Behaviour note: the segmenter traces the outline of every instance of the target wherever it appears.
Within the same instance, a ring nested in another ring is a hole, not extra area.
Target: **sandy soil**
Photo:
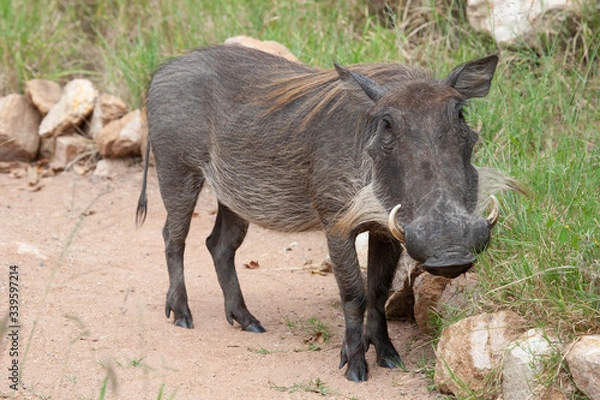
[[[161,231],[165,216],[153,168],[149,179],[149,213],[145,225],[137,230],[133,221],[141,182],[141,166],[136,164],[107,179],[67,172],[41,180],[35,188],[29,187],[26,173],[0,173],[0,315],[5,315],[9,300],[9,277],[11,265],[18,271],[18,358],[10,357],[11,339],[3,332],[0,356],[0,398],[47,399],[97,399],[103,395],[108,399],[300,399],[321,398],[320,391],[332,399],[437,399],[440,395],[427,389],[431,382],[419,368],[434,358],[431,342],[412,322],[390,322],[390,335],[410,372],[378,368],[372,348],[367,354],[370,381],[359,384],[347,381],[338,366],[343,324],[334,276],[314,273],[328,253],[322,233],[292,235],[266,231],[253,225],[235,260],[248,307],[267,329],[265,334],[244,333],[237,324],[231,327],[224,318],[222,294],[204,241],[215,219],[216,205],[209,188],[203,191],[187,242],[186,282],[196,329],[180,329],[164,316],[164,301],[168,284]],[[10,388],[9,369],[17,358],[23,386],[16,392]],[[328,343],[306,326],[312,320],[324,323],[333,336]],[[243,267],[254,260],[260,267],[253,269]]]

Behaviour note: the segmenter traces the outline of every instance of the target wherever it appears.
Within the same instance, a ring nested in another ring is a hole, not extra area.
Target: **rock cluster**
[[[435,382],[440,392],[456,395],[460,398],[480,398],[491,399],[502,398],[506,400],[537,399],[564,400],[574,391],[574,387],[561,388],[551,383],[556,374],[547,361],[564,357],[576,387],[593,400],[600,400],[600,335],[583,336],[567,347],[556,338],[538,329],[526,329],[528,322],[517,314],[506,310],[495,313],[477,313],[475,306],[479,291],[475,274],[468,273],[452,280],[417,272],[414,262],[402,260],[398,268],[409,268],[409,277],[406,272],[398,274],[405,277],[403,282],[395,281],[395,287],[386,306],[387,315],[396,318],[413,318],[424,333],[432,333],[435,325],[432,316],[436,314],[444,316],[449,311],[459,309],[469,316],[449,326],[442,331],[436,353]]]
[[[82,156],[94,156],[98,153],[104,158],[111,158],[140,155],[142,143],[147,135],[147,129],[144,116],[140,110],[129,111],[126,105],[120,98],[107,94],[99,94],[90,81],[85,79],[74,79],[62,87],[56,82],[38,79],[26,82],[25,95],[13,94],[0,98],[0,161],[22,161],[29,162],[39,158],[50,159],[53,170],[62,170]]]
[[[97,154],[106,159],[140,155],[144,156],[147,139],[147,128],[145,114],[139,110],[128,111],[128,107],[121,99],[106,93],[99,93],[88,79],[74,79],[62,87],[56,82],[38,79],[26,82],[25,95],[11,95],[0,98],[0,161],[20,161],[29,162],[39,158],[51,160],[50,166],[55,170],[62,170],[83,155],[93,155]],[[283,57],[294,62],[300,62],[285,46],[273,41],[263,41],[245,36],[228,38],[224,44],[245,46]],[[153,165],[153,158],[151,153],[149,162]]]

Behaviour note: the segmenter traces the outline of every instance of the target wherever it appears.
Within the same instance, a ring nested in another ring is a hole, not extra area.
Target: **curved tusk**
[[[492,208],[489,214],[486,218],[486,220],[490,229],[494,227],[498,220],[499,214],[499,204],[498,200],[494,195],[490,195],[489,197],[491,201],[492,205]]]
[[[403,228],[397,224],[396,217],[397,212],[401,208],[401,204],[397,204],[392,210],[389,215],[388,224],[390,230],[393,236],[401,243],[405,243],[405,236]]]

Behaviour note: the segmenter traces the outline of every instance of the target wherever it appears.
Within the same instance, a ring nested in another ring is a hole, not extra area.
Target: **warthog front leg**
[[[353,234],[351,238],[343,239],[328,237],[329,252],[333,265],[333,269],[340,293],[345,322],[345,332],[341,352],[340,368],[347,364],[348,366],[345,374],[348,380],[359,382],[368,380],[368,369],[365,356],[366,348],[363,336],[363,320],[366,307],[366,298],[363,281],[356,253]]]
[[[385,312],[385,305],[401,252],[401,248],[397,241],[388,235],[371,232],[369,233],[367,284],[367,317],[365,331],[365,339],[367,348],[371,343],[375,346],[378,366],[393,368],[402,365],[401,359],[389,337]]]

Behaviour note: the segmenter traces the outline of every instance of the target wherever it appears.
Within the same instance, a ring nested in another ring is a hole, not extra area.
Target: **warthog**
[[[384,306],[401,252],[404,248],[429,272],[454,278],[468,270],[490,239],[490,231],[497,218],[497,206],[487,219],[475,214],[478,197],[478,173],[471,163],[471,154],[478,135],[466,123],[462,112],[469,98],[487,96],[499,57],[493,55],[458,66],[443,80],[434,80],[429,73],[399,64],[359,65],[323,70],[292,62],[263,52],[234,45],[203,48],[165,63],[153,75],[147,95],[149,142],[154,152],[160,191],[167,213],[163,234],[169,279],[165,311],[168,318],[173,311],[176,326],[194,328],[184,281],[184,248],[195,204],[205,180],[211,185],[219,202],[215,225],[205,243],[212,256],[224,298],[226,319],[231,325],[235,319],[245,331],[264,332],[262,324],[247,310],[234,265],[234,257],[251,223],[275,230],[290,232],[324,230],[340,294],[345,323],[340,368],[347,364],[346,378],[353,381],[367,380],[366,350],[373,343],[379,366],[393,368],[402,362],[388,335]],[[368,270],[365,288],[353,243],[357,233],[369,230]],[[137,212],[137,224],[144,221],[147,210],[146,190],[147,162]]]

